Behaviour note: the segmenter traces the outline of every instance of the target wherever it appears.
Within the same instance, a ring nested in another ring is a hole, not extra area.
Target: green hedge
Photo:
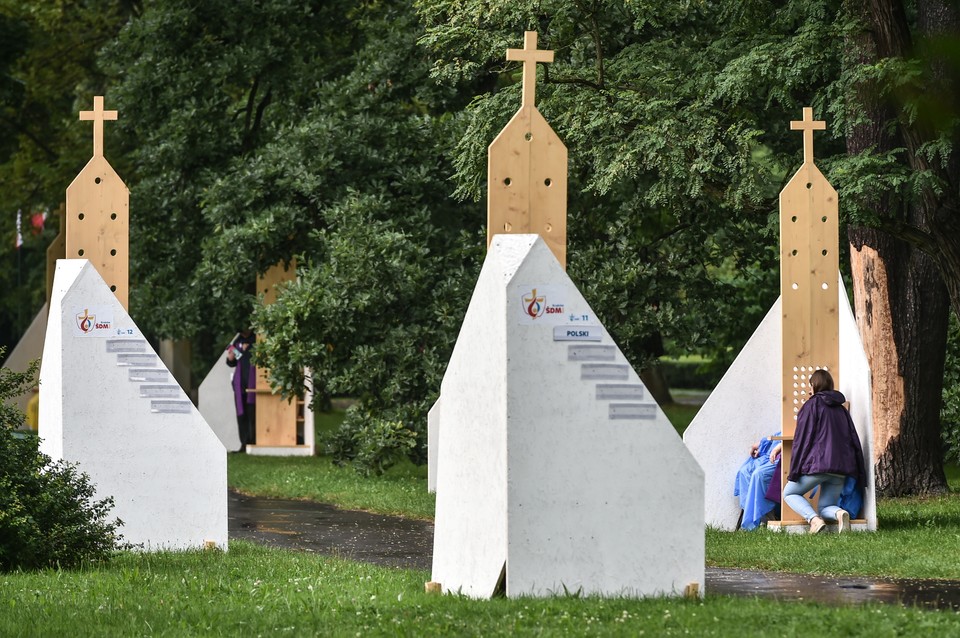
[[[660,364],[669,387],[681,389],[698,389],[711,390],[716,386],[723,374],[724,370],[717,369],[711,360],[697,359],[684,359],[662,358]]]

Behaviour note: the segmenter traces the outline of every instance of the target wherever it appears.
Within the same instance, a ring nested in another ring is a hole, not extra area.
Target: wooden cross
[[[813,163],[813,130],[826,130],[826,125],[825,121],[817,121],[813,120],[812,107],[804,107],[802,111],[803,115],[803,121],[790,121],[791,130],[802,130],[804,138],[804,164]]]
[[[523,61],[522,88],[522,101],[521,106],[534,106],[535,101],[536,67],[537,62],[552,63],[554,59],[553,50],[537,50],[537,40],[538,36],[536,31],[526,31],[524,37],[524,49],[507,49],[507,61]]]
[[[118,115],[117,111],[104,111],[103,104],[103,96],[94,96],[94,111],[81,111],[78,118],[82,121],[89,120],[93,120],[94,124],[94,137],[93,156],[98,157],[103,157],[103,124],[104,120],[117,120]]]

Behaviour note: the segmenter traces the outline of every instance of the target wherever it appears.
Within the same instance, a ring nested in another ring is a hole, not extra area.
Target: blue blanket
[[[734,496],[739,496],[740,504],[744,512],[741,525],[742,529],[750,530],[756,528],[760,523],[763,517],[778,505],[764,496],[777,465],[770,462],[770,453],[777,443],[767,437],[760,440],[757,458],[750,457],[746,460],[737,472],[734,489]],[[773,435],[778,436],[779,432]]]
[[[739,496],[740,504],[744,512],[741,525],[741,529],[750,530],[757,528],[764,516],[776,507],[778,502],[766,498],[766,490],[779,471],[780,463],[770,463],[769,453],[777,443],[768,437],[760,441],[757,458],[748,458],[739,469],[735,481],[734,496]],[[859,487],[855,478],[848,475],[840,498],[839,506],[849,512],[852,518],[857,518],[863,505],[863,490]],[[780,436],[779,432],[770,436]],[[779,475],[776,482],[779,486]]]

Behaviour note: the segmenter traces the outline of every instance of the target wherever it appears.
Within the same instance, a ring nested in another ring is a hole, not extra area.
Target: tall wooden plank
[[[813,155],[813,130],[826,130],[825,122],[813,120],[811,107],[803,108],[803,120],[791,122],[791,129],[804,131],[804,163],[780,194],[782,331],[782,400],[781,423],[784,441],[784,454],[782,466],[782,485],[786,485],[797,413],[812,393],[809,382],[810,376],[817,369],[828,369],[839,388],[839,327],[837,283],[839,279],[838,195],[816,166]],[[798,522],[802,519],[782,502],[782,519],[784,523]]]
[[[286,399],[271,390],[268,369],[258,365],[256,383],[256,447],[281,447],[297,445],[297,402],[293,399]],[[283,282],[292,281],[295,277],[295,265],[279,263],[257,278],[257,293],[263,295],[263,304],[268,305],[275,302],[277,297],[277,286]]]
[[[61,204],[59,208],[55,211],[57,222],[58,233],[51,243],[48,247],[46,253],[46,300],[48,304],[50,303],[56,264],[56,260],[66,258],[65,234],[65,223],[66,209],[65,204]]]
[[[103,121],[117,119],[117,111],[104,111],[102,96],[94,96],[94,111],[80,111],[80,120],[92,120],[94,124],[93,156],[66,190],[66,218],[65,251],[67,259],[80,258],[90,260],[125,309],[128,309],[129,237],[129,191],[122,180],[103,155]]]
[[[566,258],[567,156],[566,148],[535,106],[536,62],[553,62],[553,51],[537,50],[537,33],[529,30],[525,34],[524,49],[507,49],[507,59],[523,61],[522,106],[488,148],[488,246],[496,234],[535,233],[541,236],[565,269]]]

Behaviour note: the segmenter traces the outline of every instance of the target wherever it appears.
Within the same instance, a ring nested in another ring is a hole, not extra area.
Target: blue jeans
[[[823,473],[811,475],[801,475],[798,481],[788,481],[783,493],[784,501],[798,514],[809,522],[818,514],[803,496],[817,486],[820,486],[820,495],[818,503],[820,511],[819,515],[825,520],[836,521],[836,514],[839,509],[838,504],[846,478],[844,475]]]

